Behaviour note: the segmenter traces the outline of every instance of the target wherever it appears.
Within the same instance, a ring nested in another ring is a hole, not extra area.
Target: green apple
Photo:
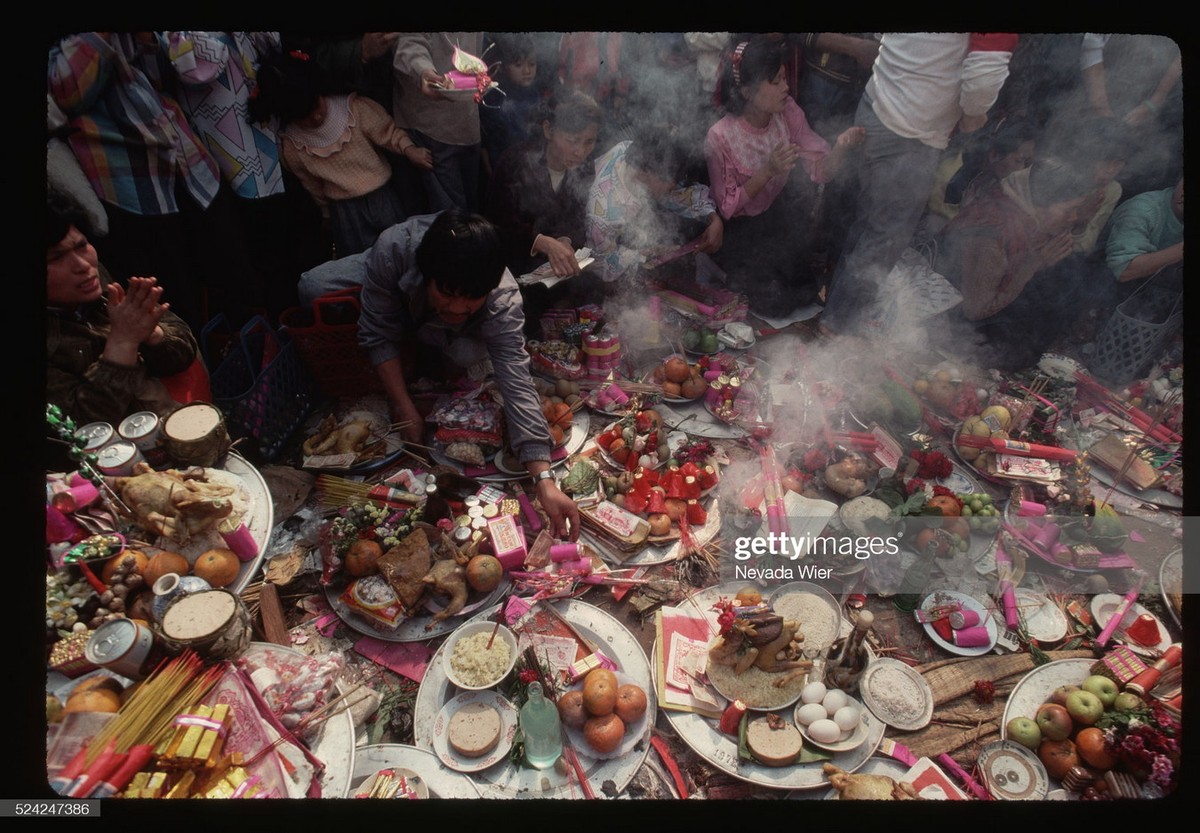
[[[1129,712],[1138,710],[1144,706],[1144,702],[1140,696],[1133,692],[1128,691],[1118,694],[1113,703],[1113,708],[1119,712]]]
[[[1098,697],[1106,709],[1112,706],[1120,692],[1115,681],[1103,675],[1091,675],[1082,682],[1082,689],[1090,692]]]
[[[1041,731],[1044,740],[1059,741],[1069,737],[1074,727],[1071,716],[1064,705],[1047,702],[1040,706],[1034,718]]]
[[[1095,723],[1104,713],[1104,705],[1097,695],[1082,688],[1068,695],[1065,708],[1075,723],[1085,726],[1089,726]]]
[[[1027,717],[1015,717],[1010,720],[1006,726],[1006,734],[1007,738],[1033,750],[1037,750],[1042,740],[1042,731],[1037,722]]]
[[[720,343],[716,333],[711,331],[705,331],[701,336],[698,343],[698,348],[699,352],[708,353],[714,353],[719,349]]]

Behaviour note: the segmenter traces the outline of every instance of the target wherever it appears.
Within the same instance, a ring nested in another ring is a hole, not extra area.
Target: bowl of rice
[[[443,647],[443,667],[449,680],[460,689],[471,691],[485,690],[494,686],[504,679],[514,667],[518,656],[517,640],[513,632],[503,624],[498,627],[494,621],[473,621],[461,626],[451,634]],[[496,628],[494,641],[491,635]],[[489,639],[492,644],[488,649]]]

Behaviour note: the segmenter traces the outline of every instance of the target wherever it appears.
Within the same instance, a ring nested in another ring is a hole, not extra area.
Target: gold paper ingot
[[[213,722],[221,723],[219,729],[208,728],[204,730],[194,754],[195,762],[203,762],[203,766],[210,767],[215,765],[220,757],[222,750],[225,736],[230,729],[231,717],[229,704],[222,703],[213,707],[210,718]]]
[[[172,787],[164,797],[168,799],[185,798],[190,797],[191,786],[195,779],[195,773],[191,771],[187,771],[182,776]]]

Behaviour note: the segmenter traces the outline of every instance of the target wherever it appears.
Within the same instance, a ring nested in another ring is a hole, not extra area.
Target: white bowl
[[[479,633],[490,635],[496,623],[492,621],[474,621],[462,625],[449,636],[442,648],[442,665],[449,680],[461,690],[479,691],[491,688],[498,684],[512,671],[517,659],[518,649],[516,635],[503,624],[498,627],[492,649],[495,650],[498,645],[505,644],[509,650],[509,659],[502,673],[494,679],[482,685],[469,685],[457,674],[451,662],[457,643],[463,639]]]

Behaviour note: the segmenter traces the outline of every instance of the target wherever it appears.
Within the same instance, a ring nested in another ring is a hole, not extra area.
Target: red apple
[[[1062,685],[1055,689],[1048,698],[1047,702],[1055,703],[1065,707],[1067,698],[1071,693],[1080,689],[1080,685]]]
[[[1065,706],[1048,702],[1040,706],[1035,716],[1035,721],[1041,730],[1044,739],[1054,741],[1061,741],[1067,739],[1073,730],[1073,722],[1070,714]]]
[[[1104,713],[1104,704],[1096,695],[1089,691],[1081,689],[1068,695],[1065,707],[1072,719],[1077,723],[1084,726],[1089,726],[1095,723]]]

